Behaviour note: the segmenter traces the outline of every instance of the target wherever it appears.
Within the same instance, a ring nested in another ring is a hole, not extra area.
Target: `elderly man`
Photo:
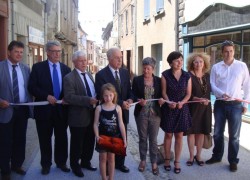
[[[64,105],[55,103],[59,100],[63,98],[62,81],[65,75],[71,71],[69,67],[65,65],[60,62],[61,56],[61,51],[62,51],[60,42],[53,40],[55,41],[48,41],[46,45],[46,50],[48,59],[47,60],[33,65],[28,87],[30,93],[35,97],[35,101],[48,101],[50,105],[39,106],[35,106],[34,111],[34,115],[36,122],[37,129],[40,146],[41,156],[41,163],[42,169],[41,173],[45,175],[49,174],[52,163],[52,143],[51,139],[54,131],[55,140],[54,159],[57,166],[59,168],[64,172],[69,172],[70,170],[66,165],[67,160],[68,156],[67,125],[67,113]]]
[[[32,97],[28,94],[27,86],[30,73],[30,70],[28,66],[21,63],[23,55],[24,45],[22,42],[16,41],[12,41],[8,47],[8,58],[0,62],[0,165],[2,180],[6,180],[10,179],[10,173],[11,169],[17,173],[21,175],[25,175],[27,173],[21,167],[25,159],[26,132],[28,119],[32,113],[28,106],[11,106],[10,103],[23,103],[27,102],[32,101]]]
[[[242,89],[244,93],[244,99],[250,101],[249,72],[246,64],[234,58],[235,48],[233,41],[226,41],[222,43],[221,50],[222,48],[223,61],[216,64],[212,67],[210,80],[211,82],[212,91],[218,100],[215,101],[214,110],[215,125],[214,126],[214,143],[213,154],[211,159],[207,160],[205,164],[211,164],[216,163],[221,161],[224,151],[224,132],[226,121],[227,119],[228,125],[229,140],[228,151],[228,160],[230,165],[228,169],[232,172],[237,171],[237,165],[239,161],[237,157],[239,149],[239,139],[242,119],[242,115],[247,111],[248,104],[243,104],[236,99],[242,99]]]
[[[102,85],[107,83],[111,83],[115,86],[118,96],[118,103],[122,108],[123,121],[126,129],[127,129],[127,125],[129,121],[129,109],[130,105],[133,101],[132,102],[133,97],[130,80],[129,72],[125,69],[121,68],[122,64],[122,54],[119,48],[112,48],[107,51],[107,57],[109,62],[108,66],[107,66],[96,74],[95,83],[95,87],[97,95],[97,98],[100,98],[101,89]],[[125,157],[116,155],[116,158],[115,163],[116,169],[118,169],[123,172],[127,173],[130,170],[124,165],[125,159]]]
[[[92,166],[90,162],[92,158],[93,154],[95,141],[95,137],[93,129],[94,113],[94,105],[99,101],[95,99],[96,92],[95,94],[94,81],[92,75],[87,71],[87,67],[88,63],[87,58],[85,53],[81,51],[76,51],[73,55],[72,61],[75,67],[75,69],[64,78],[64,86],[65,100],[69,105],[68,118],[68,122],[70,129],[71,134],[70,155],[70,165],[72,170],[75,175],[79,177],[83,177],[84,175],[81,169],[81,167],[94,171],[98,169]],[[81,160],[81,165],[79,164],[79,160]]]

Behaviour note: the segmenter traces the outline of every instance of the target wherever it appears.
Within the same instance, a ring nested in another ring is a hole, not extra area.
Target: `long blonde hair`
[[[117,103],[117,93],[115,88],[114,85],[111,84],[111,83],[107,83],[103,85],[101,89],[101,94],[100,99],[101,97],[101,103],[105,103],[104,100],[103,96],[105,91],[107,90],[112,92],[113,94],[114,92],[114,97],[112,102],[115,104]]]
[[[203,72],[205,73],[209,71],[210,69],[210,56],[202,52],[194,52],[196,53],[192,53],[188,56],[187,61],[187,70],[189,71],[193,71],[194,69],[193,62],[195,59],[195,57],[199,57],[203,59],[204,63]]]

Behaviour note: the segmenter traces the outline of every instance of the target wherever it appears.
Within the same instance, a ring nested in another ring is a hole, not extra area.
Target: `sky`
[[[99,44],[103,44],[103,42],[101,38],[102,33],[102,28],[106,27],[108,23],[112,21],[113,13],[113,4],[114,0],[79,0],[79,9],[80,13],[78,14],[78,18],[80,22],[82,28],[88,35],[86,39],[95,41]]]

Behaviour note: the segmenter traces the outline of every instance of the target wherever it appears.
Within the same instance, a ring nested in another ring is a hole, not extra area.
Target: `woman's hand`
[[[210,101],[208,99],[204,98],[203,99],[204,102],[202,103],[207,106],[208,105]]]
[[[158,101],[159,105],[162,106],[165,102],[166,101],[162,98],[161,97]]]
[[[177,108],[180,109],[181,109],[185,103],[184,101],[180,101],[179,103],[178,101]]]
[[[127,147],[127,143],[126,138],[124,141],[123,139],[124,145],[125,149]]]
[[[146,104],[146,100],[142,99],[138,99],[138,101],[141,106],[145,106]]]
[[[174,109],[177,107],[177,103],[172,101],[169,101],[169,105],[168,103],[169,108]]]

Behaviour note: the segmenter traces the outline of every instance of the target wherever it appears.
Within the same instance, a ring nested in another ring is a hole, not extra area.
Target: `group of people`
[[[223,60],[212,67],[210,75],[210,57],[204,53],[195,52],[190,54],[187,60],[187,72],[183,70],[183,55],[179,52],[175,51],[170,53],[167,59],[171,69],[163,71],[161,79],[153,75],[156,62],[153,58],[146,58],[142,60],[143,70],[143,75],[134,78],[132,88],[135,96],[139,102],[136,106],[134,113],[139,136],[139,148],[141,161],[138,168],[139,171],[143,172],[145,168],[146,164],[147,141],[149,141],[149,151],[153,174],[157,175],[159,172],[156,162],[157,148],[157,135],[160,127],[165,133],[164,142],[165,158],[164,169],[169,172],[171,168],[170,160],[173,135],[175,139],[174,146],[175,161],[174,159],[174,173],[178,174],[181,172],[180,161],[183,139],[186,134],[190,156],[186,163],[187,166],[192,166],[195,161],[200,166],[206,164],[213,164],[221,161],[224,153],[224,133],[226,121],[228,124],[229,141],[228,154],[229,170],[233,172],[237,171],[239,144],[239,139],[242,115],[246,112],[250,98],[250,85],[249,72],[245,63],[234,58],[235,46],[233,42],[225,40],[221,45],[221,49]],[[211,158],[205,162],[201,159],[201,154],[204,141],[204,136],[210,135],[212,126],[212,120],[211,93],[216,97],[214,108],[214,133],[213,137],[214,141],[213,153]],[[154,98],[158,99],[157,103]]]
[[[214,112],[215,121],[214,130],[214,145],[212,158],[205,162],[209,164],[220,162],[224,151],[224,131],[226,120],[228,120],[229,138],[228,159],[231,171],[236,171],[238,162],[239,138],[241,123],[241,115],[247,111],[247,103],[243,104],[238,100],[243,98],[240,90],[244,90],[244,99],[250,100],[249,74],[246,64],[234,58],[234,44],[230,41],[222,42],[222,49],[223,61],[214,65],[209,76],[210,66],[209,56],[203,53],[193,53],[188,57],[187,72],[183,70],[183,57],[181,53],[176,51],[170,53],[167,60],[171,68],[164,71],[161,78],[153,74],[156,63],[155,58],[149,57],[142,59],[143,74],[134,78],[131,85],[129,73],[126,69],[122,68],[122,54],[119,48],[111,48],[107,51],[108,65],[97,73],[94,80],[93,76],[87,71],[88,62],[85,52],[77,51],[73,54],[72,61],[74,68],[71,72],[69,67],[60,62],[62,47],[57,40],[47,42],[46,46],[47,60],[34,64],[31,73],[28,67],[21,62],[24,49],[23,43],[13,40],[8,47],[8,58],[0,62],[0,167],[3,180],[9,180],[11,170],[22,175],[27,174],[22,167],[25,157],[25,150],[27,123],[28,117],[34,117],[38,134],[41,157],[41,173],[45,175],[49,174],[52,163],[52,139],[53,133],[55,138],[54,145],[54,161],[57,167],[64,172],[72,172],[79,177],[84,177],[83,168],[93,171],[98,169],[91,164],[94,149],[99,152],[99,165],[102,179],[113,179],[115,168],[125,173],[129,172],[129,168],[125,166],[125,156],[118,155],[98,145],[101,135],[106,135],[123,138],[124,147],[127,147],[127,125],[129,121],[129,109],[132,102],[137,102],[134,113],[139,137],[139,144],[140,162],[138,168],[142,173],[145,169],[148,144],[149,140],[149,151],[153,174],[158,176],[159,172],[157,164],[157,136],[160,127],[165,133],[164,141],[165,157],[164,170],[171,171],[170,159],[172,139],[175,136],[174,149],[175,154],[174,167],[175,174],[181,173],[180,161],[182,146],[183,135],[187,135],[190,157],[185,164],[192,166],[195,160],[199,166],[204,166],[201,156],[204,135],[211,134],[211,125],[212,113],[210,101],[211,91],[216,97]],[[35,102],[46,101],[50,104],[37,106],[20,106],[19,103],[33,102],[33,98]],[[68,126],[70,130],[70,168],[66,164],[68,157],[68,141],[67,130]]]

